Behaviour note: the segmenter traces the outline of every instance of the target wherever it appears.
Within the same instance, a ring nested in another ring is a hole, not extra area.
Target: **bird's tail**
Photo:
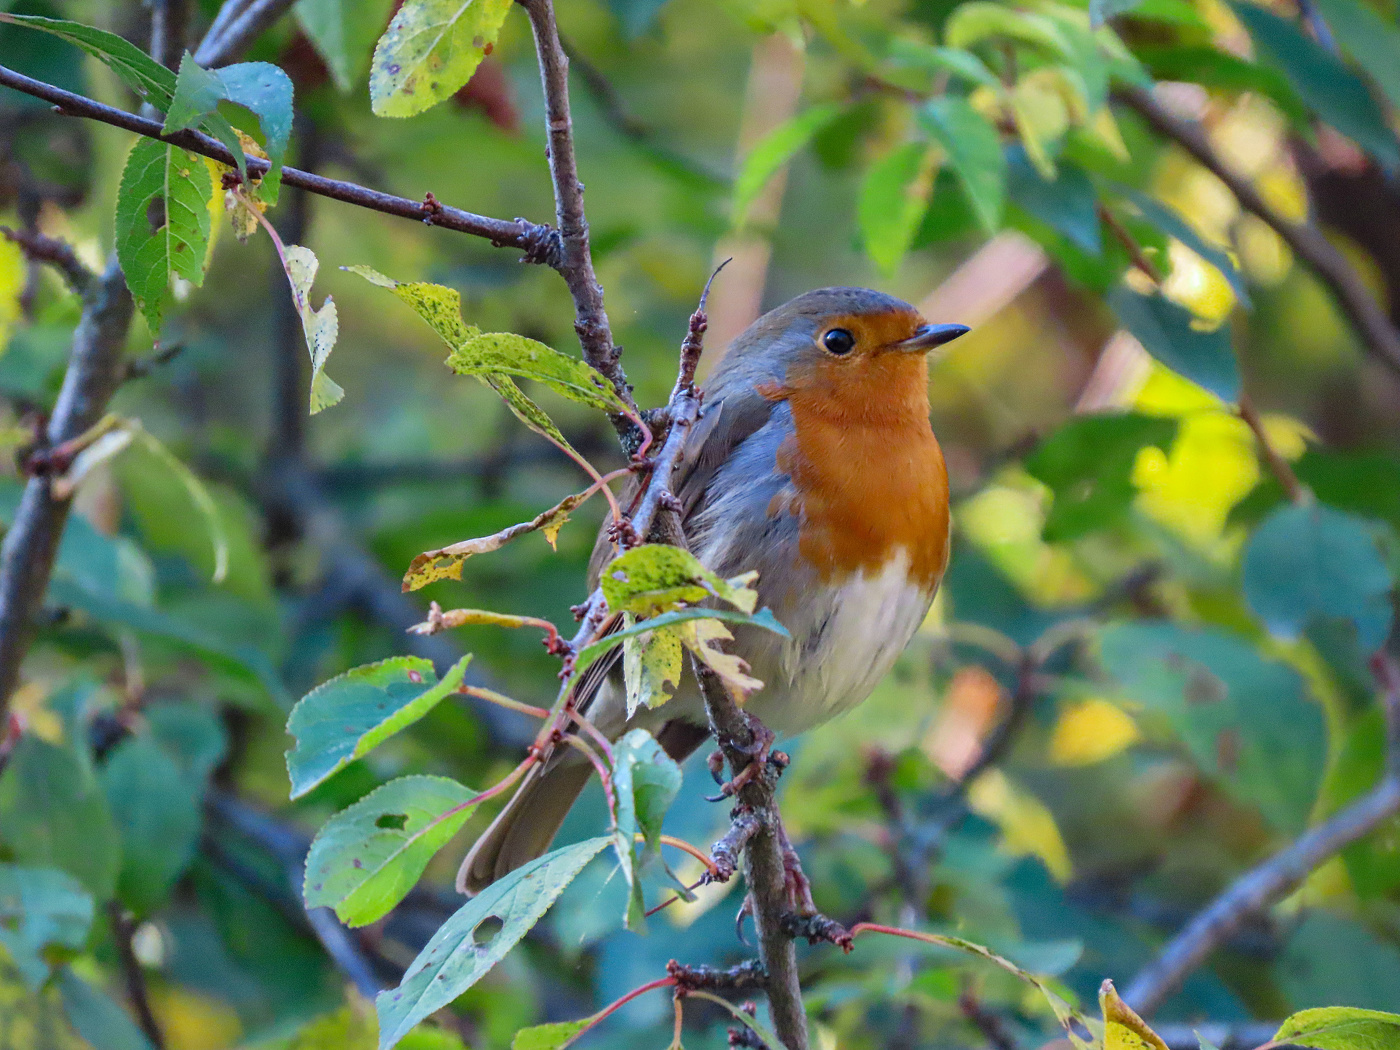
[[[566,754],[545,768],[532,768],[513,797],[472,847],[459,870],[456,883],[459,892],[474,895],[511,871],[542,855],[548,850],[570,809],[593,773],[590,763],[580,755]]]

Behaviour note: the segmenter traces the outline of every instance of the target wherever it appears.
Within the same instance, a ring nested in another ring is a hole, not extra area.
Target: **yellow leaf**
[[[720,677],[742,703],[750,693],[762,688],[763,683],[749,675],[747,663],[740,658],[716,647],[716,643],[732,640],[733,635],[719,620],[703,619],[681,623],[676,628],[685,646]]]
[[[1105,1026],[1103,1050],[1168,1050],[1167,1044],[1155,1033],[1139,1015],[1120,998],[1111,980],[1104,980],[1100,990],[1100,1004]]]
[[[1000,770],[990,769],[979,777],[971,786],[968,793],[969,802],[975,812],[997,824],[1001,828],[1003,849],[1015,856],[1031,855],[1039,858],[1057,881],[1066,882],[1072,874],[1072,866],[1067,848],[1050,811],[1039,799],[1013,784]]]
[[[662,706],[672,695],[682,676],[683,637],[681,629],[673,627],[660,629],[625,640],[623,644],[623,665],[629,719],[642,705],[651,708]],[[629,613],[627,626],[631,627],[635,620]]]
[[[0,236],[0,355],[6,350],[13,329],[20,319],[22,314],[20,299],[27,280],[27,269],[23,254],[18,245]]]
[[[1050,743],[1050,757],[1055,764],[1063,766],[1089,765],[1116,755],[1140,739],[1141,735],[1135,721],[1117,706],[1106,700],[1093,698],[1071,706],[1061,714],[1052,732]]]

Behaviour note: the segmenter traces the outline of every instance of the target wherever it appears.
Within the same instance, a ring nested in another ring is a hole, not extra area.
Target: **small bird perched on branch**
[[[790,631],[790,639],[741,625],[730,647],[765,684],[746,707],[775,733],[791,735],[819,725],[863,701],[893,664],[927,614],[948,561],[950,518],[946,465],[929,421],[927,353],[969,331],[964,325],[927,323],[911,305],[883,293],[859,288],[828,288],[806,293],[761,317],[737,338],[705,386],[703,412],[688,437],[674,485],[688,545],[706,567],[726,578],[757,569],[759,598]],[[474,893],[546,851],[593,770],[586,757],[564,748],[534,770],[463,861],[458,888]],[[637,727],[646,728],[678,762],[692,753],[709,734],[704,703],[690,674],[665,706],[639,709],[629,721],[619,648],[584,674],[578,694],[579,711],[612,740]],[[589,574],[595,583],[609,552],[601,542]]]

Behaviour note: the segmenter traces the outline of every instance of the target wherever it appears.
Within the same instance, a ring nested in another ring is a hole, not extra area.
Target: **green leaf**
[[[151,704],[143,712],[154,739],[174,761],[182,776],[200,789],[227,754],[228,740],[222,721],[210,707],[194,702]]]
[[[788,632],[767,608],[751,614],[725,609],[699,608],[682,608],[642,620],[633,626],[603,637],[580,650],[576,657],[574,674],[575,680],[594,662],[612,648],[628,639],[670,626],[705,620],[713,620],[759,627],[788,638]]]
[[[384,916],[412,889],[435,854],[475,811],[475,805],[466,805],[477,793],[448,778],[433,776],[408,776],[391,781],[328,820],[312,842],[306,861],[304,896],[308,907],[331,906],[347,926],[364,926]]]
[[[1382,1011],[1400,1001],[1400,949],[1391,941],[1375,935],[1359,921],[1315,908],[1293,929],[1284,951],[1271,968],[1280,991],[1290,1002],[1319,1001],[1343,1006]],[[1386,1050],[1394,1050],[1393,1031],[1381,1045]],[[1360,1042],[1346,1046],[1363,1047],[1375,1044]],[[1298,1043],[1311,1045],[1306,1038]]]
[[[743,227],[749,210],[771,178],[842,112],[842,107],[834,102],[813,106],[771,131],[748,152],[735,179],[732,208],[733,222],[736,227]]]
[[[1305,128],[1308,118],[1304,106],[1286,77],[1276,69],[1250,61],[1206,45],[1135,46],[1135,52],[1155,80],[1192,81],[1212,90],[1233,92],[1254,92],[1266,96],[1277,106],[1295,128]]]
[[[1380,89],[1392,106],[1400,107],[1400,31],[1393,22],[1382,18],[1365,0],[1317,0],[1317,9],[1336,39]]]
[[[255,115],[264,134],[266,151],[271,165],[258,187],[258,196],[269,204],[275,204],[278,198],[282,165],[292,130],[294,89],[290,78],[277,66],[264,62],[240,63],[213,70],[203,69],[187,51],[181,62],[174,95],[167,112],[164,127],[165,134],[201,125],[217,111],[218,103],[225,101],[241,106]],[[246,175],[241,146],[236,136],[224,143],[240,162],[240,170]]]
[[[1116,16],[1131,12],[1141,4],[1144,0],[1089,0],[1089,11],[1091,23],[1096,28],[1105,24]]]
[[[1035,219],[1054,229],[1083,251],[1095,256],[1103,253],[1097,195],[1093,184],[1083,169],[1069,162],[1059,161],[1055,179],[1045,179],[1029,160],[1023,145],[1016,143],[1007,148],[1007,173],[1006,190],[1011,202]]]
[[[1317,1050],[1393,1050],[1400,1042],[1400,1015],[1381,1011],[1347,1007],[1322,1007],[1297,1012],[1283,1021],[1273,1039],[1276,1043],[1313,1047]]]
[[[953,96],[944,96],[932,100],[919,110],[919,123],[944,150],[953,169],[959,177],[984,228],[994,233],[1000,223],[1005,196],[1006,162],[998,132],[964,99]],[[966,2],[958,10],[973,6]]]
[[[122,862],[117,884],[118,895],[123,904],[138,915],[148,915],[158,907],[194,858],[202,823],[198,787],[152,738],[142,735],[129,737],[114,748],[101,771],[102,786],[122,842]]]
[[[857,214],[867,253],[882,271],[893,275],[911,245],[928,208],[937,166],[926,142],[908,142],[871,165],[862,184],[857,207]]]
[[[921,41],[905,38],[896,38],[889,42],[889,58],[900,66],[921,69],[934,73],[949,73],[959,77],[973,85],[985,86],[999,92],[1003,87],[1000,81],[976,53],[956,48],[934,46]]]
[[[681,788],[682,774],[677,764],[645,729],[633,729],[614,745],[613,786],[617,804],[614,829],[614,848],[630,891],[626,917],[629,928],[638,929],[645,923],[641,884],[636,872],[648,856],[659,854],[663,817]],[[640,832],[644,838],[642,849],[638,851],[635,837]]]
[[[1042,15],[1019,10],[992,0],[968,0],[957,6],[944,24],[943,34],[946,45],[956,49],[967,49],[995,38],[1005,38],[1041,48],[1053,57],[1065,60],[1072,59],[1071,49],[1057,26]]]
[[[1295,640],[1315,616],[1350,620],[1356,627],[1359,644],[1368,655],[1376,650],[1388,636],[1393,613],[1390,595],[1394,581],[1377,545],[1375,529],[1361,519],[1323,505],[1287,505],[1274,510],[1251,537],[1243,558],[1243,590],[1246,601],[1273,634]]]
[[[91,1045],[102,1050],[153,1050],[152,1045],[124,1009],[109,997],[78,976],[68,966],[59,971],[57,981],[65,1014],[73,1028]]]
[[[214,189],[204,160],[159,140],[139,139],[132,149],[121,180],[116,209],[116,250],[126,281],[154,336],[160,332],[165,297],[171,276],[178,276],[197,286],[202,285],[211,225],[208,203]],[[163,212],[157,228],[152,230],[151,210]]]
[[[51,944],[75,952],[83,947],[94,917],[94,901],[78,881],[58,869],[0,864],[0,946],[6,950],[29,988],[36,992],[49,977],[50,967],[42,954]]]
[[[121,844],[107,803],[92,771],[73,750],[53,745],[26,733],[16,745],[0,778],[0,838],[13,860],[26,865],[58,868],[77,878],[97,901],[106,901],[112,895],[121,861]]]
[[[310,390],[310,414],[315,414],[339,402],[344,396],[344,390],[324,373],[324,366],[338,338],[338,312],[332,297],[328,295],[319,309],[312,309],[309,296],[319,267],[319,260],[310,249],[300,245],[288,245],[283,254],[284,268],[291,287],[294,304],[300,317],[312,364],[312,374]]]
[[[512,0],[407,0],[396,14],[375,48],[370,72],[370,96],[374,114],[386,117],[406,117],[415,115],[454,95],[471,77],[484,56],[495,46]]]
[[[1128,413],[1078,416],[1071,419],[1037,447],[1024,463],[1029,473],[1052,490],[1054,498],[1044,526],[1044,538],[1051,542],[1066,541],[1114,524],[1125,516],[1138,491],[1130,478],[1139,452],[1150,445],[1166,451],[1174,440],[1177,428],[1176,420]]]
[[[515,1034],[511,1044],[511,1050],[563,1050],[582,1032],[595,1022],[595,1017],[591,1016],[583,1019],[545,1024],[522,1029]]]
[[[461,685],[471,655],[462,657],[438,682],[431,661],[415,657],[396,657],[350,670],[322,684],[299,701],[288,719],[287,732],[297,738],[297,747],[286,752],[292,799],[298,798],[348,764],[420,718]]]
[[[612,842],[612,836],[602,836],[558,849],[512,872],[485,889],[445,921],[406,972],[398,989],[381,993],[375,1001],[380,1024],[379,1050],[390,1050],[418,1023],[453,1001],[486,974],[534,926],[583,867]]]
[[[493,386],[527,424],[552,436],[558,431],[535,404],[518,391],[509,377],[538,381],[568,399],[611,413],[622,413],[627,410],[611,383],[585,362],[559,352],[542,343],[511,333],[484,333],[462,320],[460,294],[454,289],[426,282],[399,282],[363,265],[345,268],[376,285],[389,289],[412,308],[452,348],[447,363],[458,374],[481,377]],[[518,405],[511,392],[525,403]]]
[[[1164,716],[1185,743],[1199,769],[1219,781],[1242,803],[1257,806],[1269,824],[1283,833],[1295,834],[1304,828],[1316,794],[1325,757],[1325,734],[1320,707],[1306,696],[1302,679],[1290,666],[1264,658],[1254,646],[1221,631],[1191,630],[1170,623],[1112,625],[1099,636],[1104,669],[1121,683],[1129,698]]]
[[[1232,404],[1239,397],[1240,381],[1238,367],[1231,343],[1228,325],[1213,331],[1201,331],[1193,327],[1194,314],[1159,294],[1143,295],[1123,285],[1110,291],[1108,301],[1120,321],[1153,357],[1168,367]]]
[[[393,5],[391,0],[299,0],[293,10],[299,24],[329,69],[339,90],[347,93],[363,78],[380,27],[385,25]]]
[[[746,613],[753,613],[757,603],[757,592],[751,587],[758,573],[747,573],[727,580],[708,569],[689,550],[664,544],[644,544],[624,552],[607,564],[600,575],[599,586],[611,610],[645,617],[674,608],[678,603],[697,603],[712,597],[718,598]]]
[[[1400,166],[1400,147],[1381,110],[1366,84],[1334,55],[1279,16],[1254,3],[1232,3],[1232,9],[1247,29],[1262,53],[1283,71],[1308,107],[1321,119],[1352,140],[1390,172]]]
[[[168,106],[175,89],[175,74],[150,57],[145,51],[121,37],[109,32],[75,22],[38,16],[0,13],[0,21],[26,26],[53,34],[78,47],[105,63],[131,91],[163,112]]]
[[[1221,248],[1207,243],[1175,210],[1144,194],[1126,187],[1120,189],[1146,219],[1164,233],[1179,241],[1198,256],[1221,272],[1234,291],[1241,305],[1248,309],[1252,306],[1245,278],[1226,251]]]

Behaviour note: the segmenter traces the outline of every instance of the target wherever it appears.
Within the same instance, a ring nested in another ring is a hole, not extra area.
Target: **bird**
[[[908,302],[868,288],[832,287],[806,292],[760,317],[735,339],[702,387],[702,412],[689,433],[672,482],[684,532],[699,562],[726,579],[756,569],[758,597],[788,630],[787,637],[744,625],[736,628],[730,648],[765,685],[748,699],[746,709],[774,734],[790,738],[862,703],[888,671],[926,616],[948,563],[950,544],[949,488],[945,462],[930,422],[927,354],[970,331],[965,325],[929,323]],[[546,852],[594,768],[577,750],[565,747],[531,771],[461,864],[456,887],[471,895]],[[578,710],[611,740],[637,727],[648,729],[671,757],[680,762],[700,746],[709,734],[704,704],[689,671],[669,702],[655,708],[640,707],[629,720],[619,648],[579,685]],[[590,567],[591,588],[612,552],[603,532]]]

